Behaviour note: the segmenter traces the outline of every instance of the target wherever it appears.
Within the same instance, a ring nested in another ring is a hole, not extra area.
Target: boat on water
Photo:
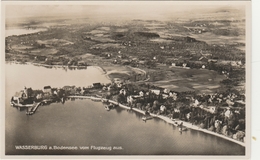
[[[28,111],[27,110],[26,115],[33,115],[35,113],[32,111]]]
[[[149,120],[153,118],[152,116],[143,116],[142,119],[144,121]]]
[[[187,128],[185,127],[180,127],[179,130],[179,132],[186,131],[187,131]]]
[[[173,125],[177,127],[180,125],[176,122],[174,122]]]
[[[179,125],[176,121],[177,125],[178,128],[179,126],[179,132],[186,131],[187,131],[187,128],[183,126],[183,122],[179,122],[181,123]]]
[[[110,103],[110,104],[105,105],[105,108],[108,112],[111,108],[112,109],[118,106],[118,105]]]
[[[143,121],[149,120],[153,118],[153,115],[152,117],[148,111],[145,111],[145,113],[143,117],[142,118]]]
[[[45,99],[41,101],[43,102],[41,103],[45,104],[49,104],[54,101],[51,99]]]
[[[110,111],[110,107],[107,105],[105,105],[105,109],[108,111]]]
[[[185,127],[183,126],[183,122],[178,123],[175,119],[170,119],[174,122],[172,124],[177,127],[180,127],[178,129],[180,132],[185,131],[187,131],[187,127]]]

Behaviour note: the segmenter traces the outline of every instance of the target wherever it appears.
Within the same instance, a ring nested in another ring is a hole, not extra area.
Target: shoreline
[[[206,129],[203,129],[197,126],[187,122],[179,120],[174,121],[167,117],[161,115],[157,115],[152,113],[150,115],[154,117],[158,117],[160,119],[165,121],[166,122],[174,125],[174,122],[183,122],[183,126],[187,127],[188,129],[192,129],[198,131],[199,131],[215,136],[219,137],[224,139],[235,143],[244,147],[247,145],[244,142],[236,140],[218,133],[210,131]],[[129,107],[125,105],[119,103],[115,101],[102,98],[91,96],[68,96],[68,98],[77,98],[88,99],[96,101],[108,100],[108,102],[118,105],[122,108],[131,110],[131,107]],[[132,108],[132,111],[133,110],[140,113],[145,114],[145,112],[141,110],[136,108]]]
[[[108,80],[112,81],[112,80],[107,73],[107,71],[101,66],[96,65],[80,66],[76,66],[60,65],[51,65],[38,63],[32,62],[26,62],[22,63],[24,62],[14,61],[4,61],[10,63],[22,64],[26,64],[42,67],[47,67],[62,68],[70,67],[73,68],[86,68],[87,70],[87,67],[93,67],[97,69],[103,74],[105,75]]]
[[[112,80],[107,73],[107,72],[102,66],[94,65],[96,66],[91,66],[97,68],[99,70],[100,70],[101,73],[105,75],[106,78],[112,82]]]
[[[173,124],[175,123],[173,122],[179,122],[177,123],[183,122],[183,126],[187,127],[187,128],[199,131],[213,135],[230,141],[245,147],[246,144],[244,142],[238,141],[229,137],[210,131],[206,129],[201,129],[200,127],[193,125],[190,123],[184,121],[178,120],[173,121],[173,120],[167,117],[161,115],[157,115],[152,113],[150,115],[154,117],[157,117],[163,120],[168,123]],[[25,64],[29,64],[37,66],[53,67],[62,68],[67,67],[69,66],[63,65],[49,65],[37,63],[29,62],[22,63],[17,61],[8,61],[6,62]],[[68,98],[77,98],[90,99],[96,101],[102,101],[103,98],[92,96],[68,96]],[[97,68],[102,73],[111,81],[111,79],[107,73],[105,69],[100,66],[96,65],[97,66],[90,66]],[[131,109],[131,108],[131,107],[126,106],[115,101],[109,100],[107,101],[114,104],[118,104],[121,108],[127,109]],[[141,110],[136,108],[132,108],[134,111],[144,114],[145,112]],[[70,66],[76,68],[81,66]],[[104,100],[106,100],[105,98]]]
[[[23,64],[30,64],[35,66],[48,67],[64,68],[66,67],[77,68],[86,68],[91,66],[75,66],[61,65],[51,65],[39,63],[31,62],[26,62],[12,61],[4,61],[7,63]]]

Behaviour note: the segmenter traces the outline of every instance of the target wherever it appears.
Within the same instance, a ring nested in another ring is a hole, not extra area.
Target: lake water
[[[141,114],[120,108],[108,111],[105,110],[102,103],[89,100],[84,100],[66,101],[65,104],[55,103],[45,106],[40,106],[36,113],[31,116],[27,116],[24,111],[20,111],[13,107],[11,107],[9,103],[12,95],[26,86],[35,89],[41,89],[46,85],[50,85],[53,87],[61,87],[65,85],[87,86],[95,82],[107,83],[109,81],[103,73],[95,67],[89,67],[85,70],[65,70],[61,68],[54,68],[50,69],[43,67],[10,63],[6,63],[5,68],[6,73],[5,82],[6,87],[5,92],[5,153],[8,155],[245,155],[245,148],[237,144],[199,131],[189,130],[181,134],[176,127],[156,118],[143,122]],[[28,150],[14,149],[20,145],[45,145],[49,148],[55,146],[78,147],[77,150],[66,149]],[[105,148],[110,150],[97,150],[99,145]],[[80,149],[81,146],[85,146],[85,149]]]
[[[16,35],[19,36],[17,35],[30,34],[35,33],[43,31],[44,31],[48,30],[45,28],[33,29],[17,28],[11,27],[13,28],[9,28],[5,30],[5,37],[12,36],[12,35]]]

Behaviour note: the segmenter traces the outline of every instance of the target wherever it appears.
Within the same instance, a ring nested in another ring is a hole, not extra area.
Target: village
[[[232,42],[233,35],[239,36],[239,30],[228,29],[232,22],[228,21],[211,22],[205,20],[201,22],[169,23],[142,21],[132,21],[124,25],[104,24],[94,24],[53,27],[41,32],[17,36],[6,37],[6,61],[13,61],[24,64],[28,63],[49,68],[61,67],[65,69],[86,69],[90,66],[98,66],[112,82],[105,85],[97,82],[90,86],[65,86],[61,88],[55,88],[55,86],[43,86],[42,90],[25,87],[22,91],[15,93],[11,100],[11,105],[16,107],[20,110],[26,110],[27,115],[34,115],[38,108],[53,103],[61,103],[78,98],[86,98],[103,102],[106,110],[111,110],[118,106],[130,110],[142,113],[145,121],[151,118],[160,118],[178,127],[183,126],[223,137],[243,145],[245,144],[246,107],[245,86],[245,54],[243,49],[244,43]],[[214,36],[223,35],[228,37],[224,43],[221,38],[212,44],[206,34]],[[163,25],[164,29],[156,28],[156,25]],[[170,30],[176,34],[171,36]],[[243,23],[239,21],[234,23]]]
[[[44,86],[43,90],[35,90],[25,87],[23,91],[18,92],[12,97],[11,102],[12,105],[19,108],[26,108],[28,116],[34,114],[39,106],[59,102],[64,103],[68,100],[78,98],[85,98],[89,97],[95,100],[101,101],[105,104],[109,103],[109,100],[114,103],[113,107],[120,105],[125,106],[131,110],[135,109],[145,114],[153,115],[154,117],[159,116],[167,117],[173,121],[186,122],[190,124],[209,131],[220,134],[239,141],[244,142],[245,134],[245,96],[235,92],[229,91],[221,93],[207,94],[196,94],[193,92],[177,92],[144,83],[129,83],[118,80],[108,84],[93,83],[93,85],[84,87],[69,86],[65,86],[61,88],[53,88],[50,86]],[[109,110],[113,108],[106,108]]]

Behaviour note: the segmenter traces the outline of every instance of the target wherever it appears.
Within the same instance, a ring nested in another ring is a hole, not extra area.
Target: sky
[[[120,17],[136,19],[162,19],[176,17],[185,17],[186,15],[193,16],[206,14],[213,13],[220,13],[227,14],[227,12],[231,13],[235,13],[244,14],[245,10],[243,6],[219,5],[187,5],[183,5],[176,3],[169,5],[161,5],[151,4],[147,3],[143,5],[134,4],[130,4],[110,5],[109,4],[105,5],[58,5],[6,5],[5,12],[6,19],[7,18],[35,17],[62,16],[72,17],[70,16],[93,17],[102,16],[107,18]]]

